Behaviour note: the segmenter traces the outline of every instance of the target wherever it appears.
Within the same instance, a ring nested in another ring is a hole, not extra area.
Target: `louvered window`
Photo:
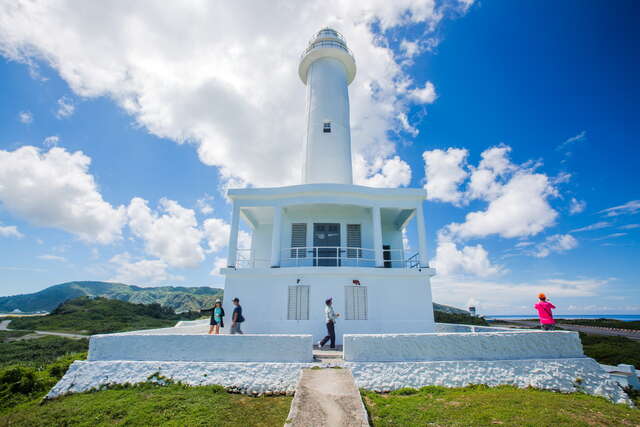
[[[367,286],[345,286],[345,320],[368,320]]]
[[[361,248],[361,224],[347,224],[347,248]],[[359,249],[347,249],[347,258],[362,258],[362,251]]]
[[[331,122],[329,121],[325,121],[323,125],[323,132],[326,133],[331,133]]]
[[[306,258],[306,247],[307,225],[306,223],[292,223],[291,242],[291,258]],[[294,249],[299,248],[301,249]]]
[[[288,320],[309,320],[309,286],[297,285],[295,286],[289,286],[288,291]]]

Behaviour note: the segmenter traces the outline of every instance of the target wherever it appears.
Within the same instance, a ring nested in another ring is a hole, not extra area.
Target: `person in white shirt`
[[[325,319],[328,335],[323,338],[319,343],[319,348],[322,349],[326,342],[330,340],[330,348],[335,350],[335,323],[337,318],[341,315],[334,312],[332,305],[332,298],[330,298],[325,301]]]

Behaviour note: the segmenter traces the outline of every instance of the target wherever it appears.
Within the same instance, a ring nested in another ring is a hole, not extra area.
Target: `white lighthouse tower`
[[[434,326],[430,280],[435,271],[428,266],[423,205],[426,196],[425,189],[393,188],[375,188],[353,185],[351,151],[348,86],[356,76],[355,60],[342,35],[329,27],[319,31],[302,54],[298,72],[307,92],[305,155],[301,184],[288,187],[232,189],[227,193],[233,204],[228,261],[222,272],[225,276],[225,305],[230,306],[232,297],[241,299],[246,320],[243,326],[245,333],[312,334],[316,340],[325,335],[324,301],[331,296],[334,301],[334,309],[341,314],[336,326],[337,340],[340,344],[344,333],[383,333],[434,332]],[[402,232],[413,219],[416,223],[419,249],[413,253],[403,246]],[[247,223],[252,231],[251,248],[237,248],[240,220]]]
[[[306,154],[303,180],[304,184],[327,183],[352,184],[352,173],[348,86],[355,79],[356,69],[355,61],[342,36],[332,29],[324,28],[312,39],[302,56],[299,66],[299,77],[307,85],[306,134]]]

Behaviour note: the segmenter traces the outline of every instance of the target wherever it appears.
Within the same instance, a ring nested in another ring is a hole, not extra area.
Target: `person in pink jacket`
[[[555,321],[553,317],[552,310],[556,308],[551,302],[547,301],[546,297],[544,293],[538,294],[539,302],[533,306],[538,312],[541,325],[543,330],[554,330]]]

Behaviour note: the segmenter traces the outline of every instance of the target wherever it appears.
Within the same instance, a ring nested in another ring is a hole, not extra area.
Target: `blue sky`
[[[356,182],[379,186],[422,186],[426,184],[430,199],[425,202],[431,257],[439,272],[433,284],[434,301],[456,305],[477,304],[481,312],[495,314],[526,313],[537,291],[547,292],[564,313],[640,313],[638,278],[640,203],[635,167],[640,150],[634,140],[640,131],[637,118],[638,32],[632,19],[639,14],[637,2],[440,2],[405,1],[392,10],[374,4],[357,6],[338,3],[310,15],[300,7],[230,5],[222,10],[189,3],[176,9],[87,5],[79,9],[63,3],[55,10],[42,3],[0,9],[0,295],[33,292],[55,283],[74,280],[117,280],[140,285],[168,284],[221,286],[223,278],[214,271],[224,262],[230,208],[223,196],[225,187],[297,184],[303,127],[304,87],[296,77],[296,57],[315,30],[328,23],[343,32],[358,61],[358,75],[350,88]],[[413,248],[415,230],[407,230]]]

